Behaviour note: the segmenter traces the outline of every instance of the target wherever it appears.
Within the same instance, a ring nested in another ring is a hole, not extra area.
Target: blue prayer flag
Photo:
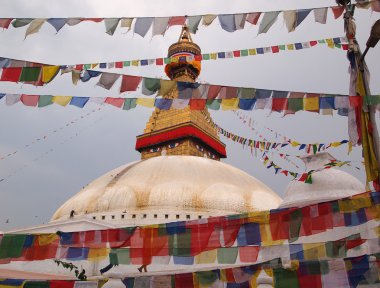
[[[74,96],[74,98],[73,96],[70,102],[70,105],[77,106],[75,107],[83,108],[85,106],[89,99],[89,97],[78,97]]]

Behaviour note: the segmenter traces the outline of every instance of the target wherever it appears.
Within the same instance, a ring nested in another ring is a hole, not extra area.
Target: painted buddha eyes
[[[162,149],[159,147],[155,147],[157,148],[152,148],[151,147],[150,152],[155,153],[153,152],[158,152]]]
[[[172,149],[178,146],[180,144],[177,142],[175,143],[170,143],[167,147],[170,149]]]
[[[196,147],[199,151],[203,152],[204,150],[204,148],[198,145],[196,145]]]

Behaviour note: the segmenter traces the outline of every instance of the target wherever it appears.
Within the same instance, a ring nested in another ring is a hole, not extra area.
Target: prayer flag
[[[13,19],[14,18],[0,18],[0,28],[7,29],[8,29],[8,28],[11,23]]]
[[[118,108],[120,108],[125,105],[124,104],[125,99],[123,98],[117,98],[107,97],[105,101],[103,102],[109,104]]]
[[[311,9],[303,9],[301,10],[297,10],[296,25],[297,28],[304,20],[309,14],[311,11]]]
[[[273,11],[269,12],[265,12],[262,20],[259,27],[259,31],[258,34],[265,33],[269,30],[276,21],[280,11]]]
[[[164,35],[167,29],[170,17],[155,17],[153,21],[153,27],[152,34],[153,36],[158,35]]]
[[[39,96],[37,95],[29,95],[23,94],[20,99],[23,104],[27,106],[31,106],[33,107],[37,106],[39,98]]]
[[[72,97],[71,102],[70,100],[70,105],[77,106],[75,107],[83,108],[85,106],[89,99],[89,97]]]
[[[134,28],[134,33],[136,33],[143,37],[145,37],[145,36],[149,29],[152,24],[154,18],[152,17],[146,17],[142,18],[137,18]]]
[[[121,18],[105,18],[104,21],[105,26],[106,30],[106,33],[112,36],[114,33],[119,23],[120,19]]]
[[[155,99],[149,98],[138,98],[136,102],[136,104],[141,106],[148,107],[154,107]]]
[[[54,96],[48,95],[40,95],[38,103],[38,107],[43,107],[53,104],[52,97]]]
[[[136,107],[137,103],[137,99],[135,98],[126,98],[124,103],[123,110],[127,110],[134,109]]]
[[[113,86],[115,82],[119,79],[120,75],[121,74],[109,73],[104,73],[106,72],[102,73],[100,78],[97,84],[96,85],[108,90],[110,90]],[[121,94],[124,91],[120,91]],[[123,74],[123,78],[124,80],[124,76]],[[122,86],[123,88],[123,85]]]
[[[198,28],[199,25],[201,20],[202,20],[202,16],[198,15],[200,16],[190,16],[188,21],[189,31],[194,34],[197,32]]]
[[[262,12],[256,12],[248,14],[247,19],[246,17],[246,21],[254,25],[256,25],[260,17],[261,13]]]
[[[238,108],[239,100],[238,98],[233,98],[231,99],[222,99],[221,106],[222,104],[222,110],[236,110]]]
[[[327,16],[327,14],[328,8],[326,7],[322,8],[319,8],[313,9],[314,13],[315,22],[321,23],[322,24],[326,24]]]
[[[41,67],[23,67],[22,70],[19,81],[25,82],[29,82],[38,81],[40,76],[41,71]]]
[[[34,19],[29,25],[27,29],[25,34],[25,38],[29,35],[33,34],[38,32],[44,23],[45,23],[46,19]]]
[[[170,17],[168,24],[169,27],[176,25],[181,25],[181,26],[185,23],[186,19],[186,17],[184,16],[172,16],[174,17]]]
[[[209,15],[204,15],[202,19],[202,24],[205,26],[207,26],[211,25],[214,20],[217,16],[216,15],[212,15],[208,14]]]
[[[138,76],[136,76],[122,75],[122,81],[120,89],[120,93],[122,93],[128,91],[136,91],[139,84],[140,84],[142,77]]]
[[[57,75],[60,70],[60,66],[43,66],[42,69],[42,82],[47,83],[48,83]]]
[[[283,14],[284,20],[288,30],[288,32],[291,32],[295,30],[296,24],[297,15],[295,10],[287,10],[289,11],[284,11]]]
[[[47,20],[48,23],[53,26],[57,33],[61,30],[66,23],[66,19],[64,18],[51,18]]]
[[[4,81],[17,82],[19,81],[22,70],[21,66],[16,68],[12,67],[8,67],[10,68],[3,68],[2,70],[2,74],[0,80],[0,81]]]
[[[53,96],[52,98],[52,102],[60,105],[64,107],[65,106],[67,106],[70,102],[72,98],[71,96]]]

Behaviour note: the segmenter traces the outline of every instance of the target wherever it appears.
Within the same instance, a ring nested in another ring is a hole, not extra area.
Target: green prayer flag
[[[240,50],[240,56],[248,56],[248,50],[246,49],[244,50]]]
[[[38,107],[44,107],[52,104],[53,103],[52,101],[52,97],[54,96],[48,95],[40,95],[39,98],[38,103]]]
[[[300,210],[296,210],[292,212],[291,212],[289,216],[290,217],[289,228],[289,237],[290,235],[289,242],[291,243],[297,240],[298,239],[301,226],[302,222],[302,211]]]
[[[115,249],[114,250],[113,248],[109,254],[109,258],[110,264],[115,265],[119,265],[119,263],[117,253]]]
[[[297,276],[297,272],[295,271],[279,268],[281,269],[273,269],[274,279],[274,287],[279,288],[287,288],[291,287],[294,288],[299,287],[298,277]]]
[[[49,288],[50,286],[49,282],[47,281],[26,281],[26,283],[22,286],[25,288]]]
[[[176,81],[168,80],[159,79],[160,83],[160,88],[158,92],[159,97],[160,96],[164,96],[168,94],[170,92],[176,87],[177,83]]]
[[[343,45],[335,43],[335,47],[340,49],[342,46]]]
[[[327,42],[323,39],[322,40],[318,40],[318,43],[322,44]]]
[[[127,110],[134,109],[137,105],[137,99],[135,98],[126,98],[124,103],[123,110]]]
[[[200,283],[198,284],[211,286],[218,278],[217,272],[215,271],[198,271],[200,272],[195,272],[195,274],[199,282]]]
[[[127,67],[131,65],[130,61],[124,61],[123,64],[124,67]]]
[[[84,64],[84,69],[86,70],[91,69],[91,64]]]
[[[303,110],[303,98],[288,98],[288,110],[295,112]]]
[[[228,248],[218,248],[217,251],[217,259],[219,264],[235,264],[237,258],[238,252],[238,247],[230,247]]]
[[[208,99],[206,103],[207,108],[213,110],[219,110],[220,108],[221,99]]]
[[[29,18],[25,18],[21,19],[16,19],[12,22],[12,26],[15,28],[17,28],[25,26],[29,24],[33,19]]]
[[[318,147],[315,143],[313,146],[313,154],[317,154],[316,153],[318,149]]]
[[[286,50],[286,46],[284,45],[279,45],[279,49],[282,50]]]
[[[9,234],[5,234],[0,244],[0,259],[15,258],[22,256],[23,248],[27,235]]]
[[[41,67],[23,67],[22,70],[19,81],[24,82],[37,81],[39,78],[41,70]]]
[[[255,98],[256,89],[254,88],[239,88],[238,93],[238,98],[243,99],[251,99]]]
[[[143,94],[148,96],[152,95],[158,91],[161,88],[160,79],[152,78],[148,78],[144,77],[142,83],[142,92]]]
[[[164,63],[166,64],[170,64],[171,62],[171,58],[164,58]]]
[[[314,183],[312,181],[312,174],[310,173],[308,173],[308,175],[306,179],[305,183],[310,184]]]
[[[205,60],[210,60],[210,54],[202,54],[202,59]]]
[[[177,234],[173,235],[173,256],[192,256],[191,253],[191,229],[186,229],[186,233]]]

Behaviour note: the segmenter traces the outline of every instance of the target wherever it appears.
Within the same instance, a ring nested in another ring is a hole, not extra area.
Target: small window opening
[[[105,220],[105,216],[103,214],[102,219],[103,220]]]
[[[202,219],[202,215],[200,215],[199,214],[198,219]]]
[[[96,220],[96,216],[91,217],[95,220]]]
[[[134,214],[133,213],[132,218],[136,218],[136,214]]]
[[[121,218],[124,219],[125,217],[124,213],[123,215],[122,213]]]
[[[147,218],[147,214],[143,214],[143,218]]]
[[[169,215],[167,214],[165,214],[165,219],[168,219],[169,217]]]
[[[154,218],[157,218],[157,214],[154,214]]]
[[[179,219],[180,217],[181,216],[177,214],[176,217],[176,219]]]
[[[190,215],[186,215],[186,219],[190,219]]]
[[[113,219],[115,219],[115,216],[113,215],[110,217]]]

